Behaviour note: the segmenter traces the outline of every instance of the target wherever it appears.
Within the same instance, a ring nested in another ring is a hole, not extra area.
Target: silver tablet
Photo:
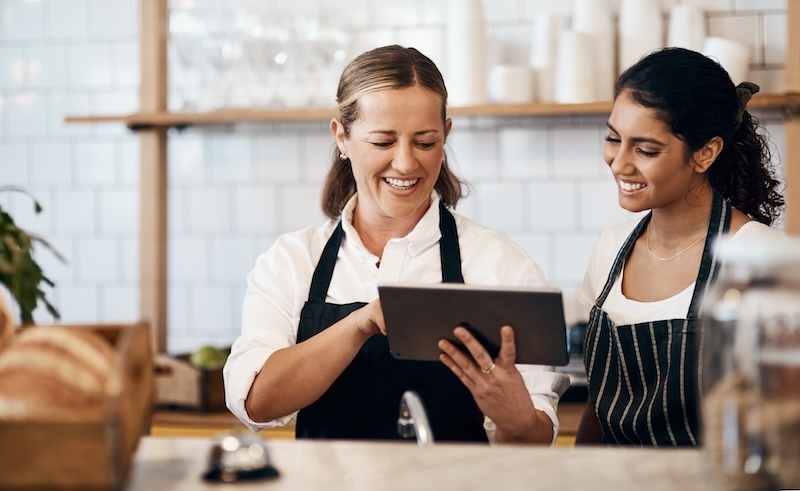
[[[378,287],[390,351],[395,358],[403,360],[438,360],[440,352],[437,344],[440,339],[447,338],[462,349],[467,349],[453,337],[453,329],[459,325],[467,327],[483,345],[493,358],[498,356],[500,344],[500,328],[507,324],[513,326],[515,334],[517,363],[563,366],[569,363],[562,295],[560,290],[549,288],[526,288],[477,286],[449,283],[437,284],[383,284]]]

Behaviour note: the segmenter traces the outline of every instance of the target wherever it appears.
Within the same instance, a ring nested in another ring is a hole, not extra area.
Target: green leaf
[[[40,301],[55,319],[61,318],[59,313],[46,297],[46,293],[39,287],[43,284],[54,288],[54,283],[44,275],[41,268],[34,258],[34,244],[41,244],[58,258],[61,262],[65,262],[64,258],[47,242],[41,237],[31,234],[16,226],[11,216],[0,208],[0,281],[8,290],[19,306],[21,322],[25,324],[33,323],[33,313]],[[34,209],[36,213],[42,212],[42,207],[27,191],[15,186],[0,186],[0,191],[15,192],[20,192],[30,197],[34,204]]]

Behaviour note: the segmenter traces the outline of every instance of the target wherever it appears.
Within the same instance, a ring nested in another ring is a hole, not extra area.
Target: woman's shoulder
[[[640,222],[642,218],[635,219],[609,226],[602,230],[597,239],[595,249],[610,249],[614,255],[619,250],[636,227]]]
[[[602,230],[595,241],[590,259],[588,270],[597,272],[604,277],[624,243],[641,220],[641,218],[616,224],[607,227]]]
[[[775,228],[754,220],[750,220],[743,223],[731,236],[731,241],[754,240],[780,240],[786,238],[785,234],[782,230]]]
[[[492,228],[480,224],[467,217],[453,213],[457,226],[462,262],[462,270],[466,281],[481,284],[547,285],[547,281],[542,269],[521,245]]]
[[[510,251],[515,251],[526,254],[521,246],[495,229],[481,224],[467,217],[451,211],[456,223],[459,238],[459,242],[462,248],[477,247],[475,248],[496,247],[501,247],[506,248]]]

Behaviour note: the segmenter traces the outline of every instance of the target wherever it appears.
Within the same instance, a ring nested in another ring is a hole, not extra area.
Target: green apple
[[[190,359],[191,364],[198,368],[205,369],[213,369],[221,367],[225,364],[227,357],[227,353],[214,346],[206,345],[196,350],[191,354]]]

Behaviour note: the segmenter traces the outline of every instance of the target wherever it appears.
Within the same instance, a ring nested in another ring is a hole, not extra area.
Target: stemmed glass
[[[168,74],[176,80],[176,93],[180,95],[176,105],[181,110],[186,111],[199,110],[200,90],[202,85],[204,68],[206,61],[202,47],[207,34],[205,21],[189,7],[185,9],[172,9],[169,18],[169,35],[168,46],[169,60],[171,67]]]

